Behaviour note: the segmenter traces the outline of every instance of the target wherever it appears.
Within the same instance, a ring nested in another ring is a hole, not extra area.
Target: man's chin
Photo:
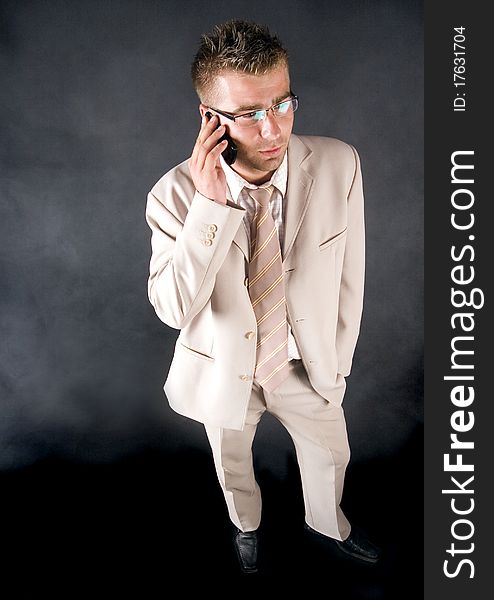
[[[248,180],[253,177],[257,180],[264,175],[269,176],[282,164],[286,149],[285,147],[278,155],[270,157],[268,156],[249,156],[246,160],[239,154],[235,163],[233,163],[232,168]]]
[[[285,152],[285,149],[281,149],[276,155],[270,156],[269,154],[265,155],[261,155],[249,161],[251,167],[264,172],[271,171],[275,170],[282,164]]]

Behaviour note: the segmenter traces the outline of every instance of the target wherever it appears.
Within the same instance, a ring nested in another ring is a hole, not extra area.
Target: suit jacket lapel
[[[305,162],[312,152],[302,141],[298,136],[292,134],[288,147],[288,183],[286,196],[285,217],[285,229],[283,249],[282,254],[283,260],[286,260],[293,246],[296,237],[308,207],[311,196],[311,192],[313,184],[313,178],[307,171]]]
[[[245,227],[245,221],[244,219],[238,229],[233,241],[239,248],[243,253],[247,261],[249,261],[249,253],[248,240],[247,233]],[[227,184],[227,200],[233,203],[232,196]]]

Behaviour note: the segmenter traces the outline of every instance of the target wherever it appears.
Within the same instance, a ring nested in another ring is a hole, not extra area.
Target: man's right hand
[[[225,140],[218,144],[218,141],[225,132],[224,124],[217,128],[218,122],[218,118],[215,114],[209,121],[203,114],[200,130],[191,156],[188,162],[189,169],[196,189],[199,193],[206,197],[219,203],[226,204],[226,178],[220,163],[220,154],[226,149],[228,142]]]

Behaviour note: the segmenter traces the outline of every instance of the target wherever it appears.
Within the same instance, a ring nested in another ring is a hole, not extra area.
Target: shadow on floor
[[[152,450],[117,463],[105,465],[82,465],[49,458],[19,471],[1,473],[5,522],[3,540],[9,559],[2,586],[10,585],[10,592],[1,596],[8,599],[37,600],[41,598],[118,598],[130,596],[139,600],[168,597],[170,586],[178,584],[183,593],[210,584],[222,587],[230,582],[252,589],[274,583],[278,591],[292,583],[302,583],[306,589],[326,589],[329,598],[338,590],[349,600],[418,599],[423,595],[423,499],[422,479],[423,449],[421,432],[417,432],[398,455],[349,466],[346,482],[344,508],[351,521],[361,526],[384,551],[383,561],[377,566],[357,564],[328,550],[303,532],[304,513],[298,471],[294,458],[290,458],[286,478],[281,480],[264,471],[257,473],[263,496],[260,560],[261,574],[245,576],[239,573],[231,545],[229,522],[210,456],[198,451],[185,451],[173,454]]]

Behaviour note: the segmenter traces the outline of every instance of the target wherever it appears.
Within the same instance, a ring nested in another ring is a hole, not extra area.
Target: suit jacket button
[[[249,283],[249,279],[250,278],[246,277],[245,276],[244,285],[247,287]]]
[[[253,338],[255,334],[254,331],[247,331],[245,334],[245,338],[250,339],[252,339]]]
[[[204,238],[203,243],[206,246],[210,246],[212,243],[213,242],[209,239],[205,239]]]
[[[251,378],[247,375],[245,374],[241,376],[240,375],[240,379],[243,381],[249,381],[250,379]]]
[[[216,232],[217,230],[217,225],[213,224],[209,224],[207,229],[208,229],[209,232]]]
[[[211,240],[214,239],[215,235],[213,232],[209,231],[206,235],[206,238]]]

